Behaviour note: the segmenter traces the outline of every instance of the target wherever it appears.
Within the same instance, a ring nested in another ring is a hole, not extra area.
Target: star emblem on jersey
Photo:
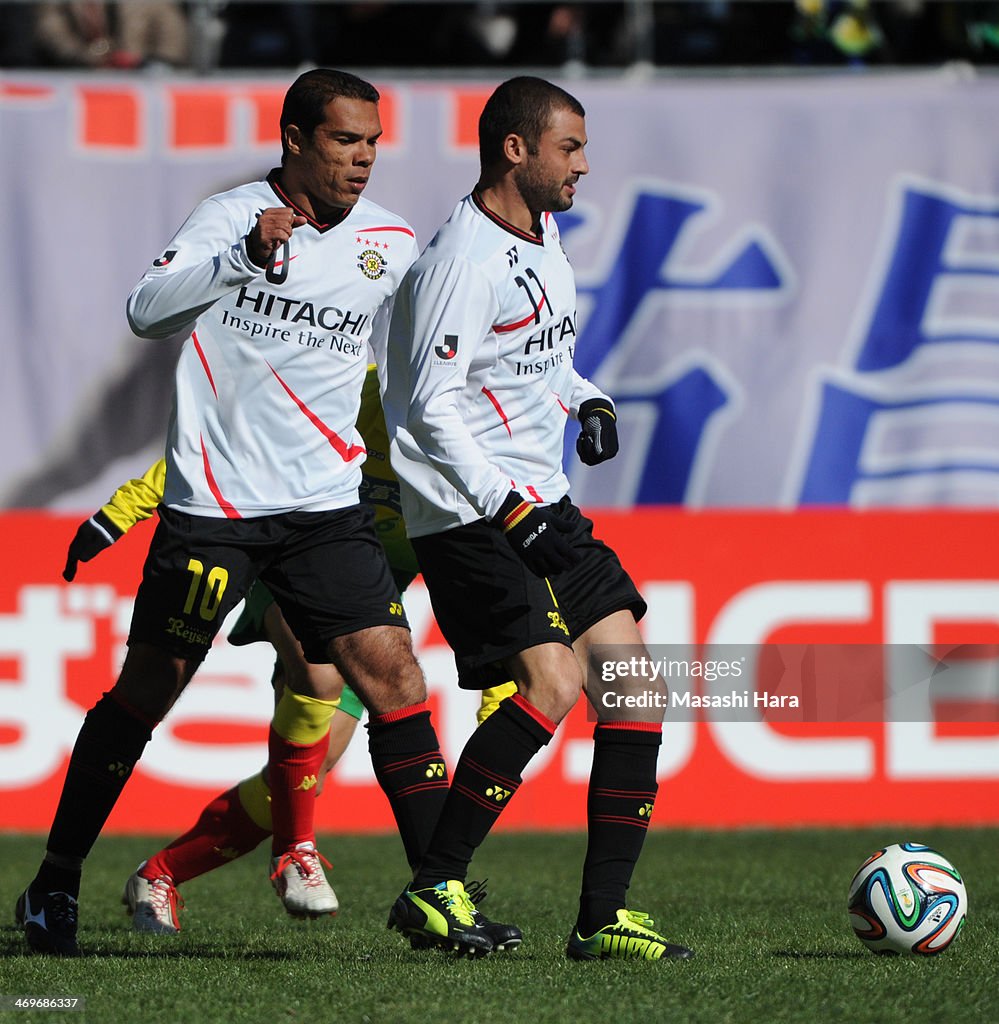
[[[167,250],[162,255],[162,256],[153,261],[153,267],[166,267],[173,259],[176,255],[178,250]]]
[[[357,235],[356,234],[355,239],[356,244],[362,244],[376,249],[381,248],[388,250],[390,246],[388,242],[381,242]]]
[[[434,347],[434,353],[439,360],[446,361],[451,361],[457,356],[458,336],[450,334],[444,336],[443,343]]]
[[[388,266],[387,261],[383,255],[373,249],[366,249],[359,254],[357,265],[364,276],[371,280],[377,280],[386,274]]]

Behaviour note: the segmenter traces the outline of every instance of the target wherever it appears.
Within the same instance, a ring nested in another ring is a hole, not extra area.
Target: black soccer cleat
[[[492,921],[485,916],[476,908],[473,912],[473,918],[478,926],[487,934],[492,941],[495,952],[510,951],[519,947],[523,938],[521,930],[513,924],[506,924]]]
[[[475,907],[473,914],[478,924],[485,929],[494,943],[494,948],[496,952],[513,950],[521,944],[523,938],[521,930],[516,925],[494,922],[484,916],[479,909],[480,905],[484,902],[488,894],[487,887],[488,879],[467,881],[464,885],[465,890]]]
[[[41,893],[32,891],[30,887],[18,897],[15,908],[15,922],[23,930],[28,946],[33,952],[64,957],[75,957],[80,955],[80,949],[77,943],[78,911],[77,899],[64,892]]]
[[[409,938],[414,949],[431,947],[456,952],[459,956],[482,957],[494,951],[495,944],[486,927],[476,920],[477,913],[461,882],[450,880],[433,887],[413,891],[405,889],[396,900],[390,912],[387,927],[398,931]]]

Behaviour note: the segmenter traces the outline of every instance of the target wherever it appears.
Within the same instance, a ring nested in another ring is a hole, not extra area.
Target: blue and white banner
[[[999,79],[947,70],[889,75],[563,82],[586,106],[591,172],[559,224],[580,285],[577,366],[617,400],[623,440],[620,457],[597,470],[568,461],[578,502],[593,506],[676,503],[699,507],[994,505],[999,497],[999,150],[994,141]],[[206,195],[262,175],[280,159],[276,116],[289,79],[187,79],[23,74],[0,79],[0,178],[7,259],[0,280],[0,409],[0,506],[89,511],[161,453],[176,348],[131,337],[123,314],[126,294],[195,204]],[[487,90],[481,84],[379,80],[386,132],[368,195],[411,220],[423,245],[478,176],[474,122]]]

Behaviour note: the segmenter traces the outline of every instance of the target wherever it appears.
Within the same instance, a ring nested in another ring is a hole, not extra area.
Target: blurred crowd
[[[0,67],[99,68],[292,68],[311,66],[427,68],[440,67],[626,67],[640,62],[657,66],[902,65],[934,64],[955,60],[984,63],[999,62],[999,2],[972,0],[649,0],[642,2],[549,3],[538,0],[451,3],[368,0],[361,2],[225,2],[221,0],[81,0],[31,3],[0,0]]]

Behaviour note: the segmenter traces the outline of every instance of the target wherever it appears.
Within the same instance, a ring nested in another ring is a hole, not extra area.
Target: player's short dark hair
[[[576,98],[561,88],[541,78],[529,76],[518,76],[501,83],[488,99],[479,119],[479,143],[480,163],[484,169],[502,158],[503,140],[512,133],[523,137],[529,153],[536,154],[541,136],[550,124],[554,113],[561,109],[567,109],[581,117],[585,116],[585,110]]]
[[[294,124],[310,139],[316,127],[324,121],[326,104],[337,98],[354,99],[377,103],[380,98],[378,90],[368,82],[350,73],[332,69],[318,68],[302,73],[289,88],[284,99],[280,121],[283,155],[285,154],[284,135],[288,125]]]

